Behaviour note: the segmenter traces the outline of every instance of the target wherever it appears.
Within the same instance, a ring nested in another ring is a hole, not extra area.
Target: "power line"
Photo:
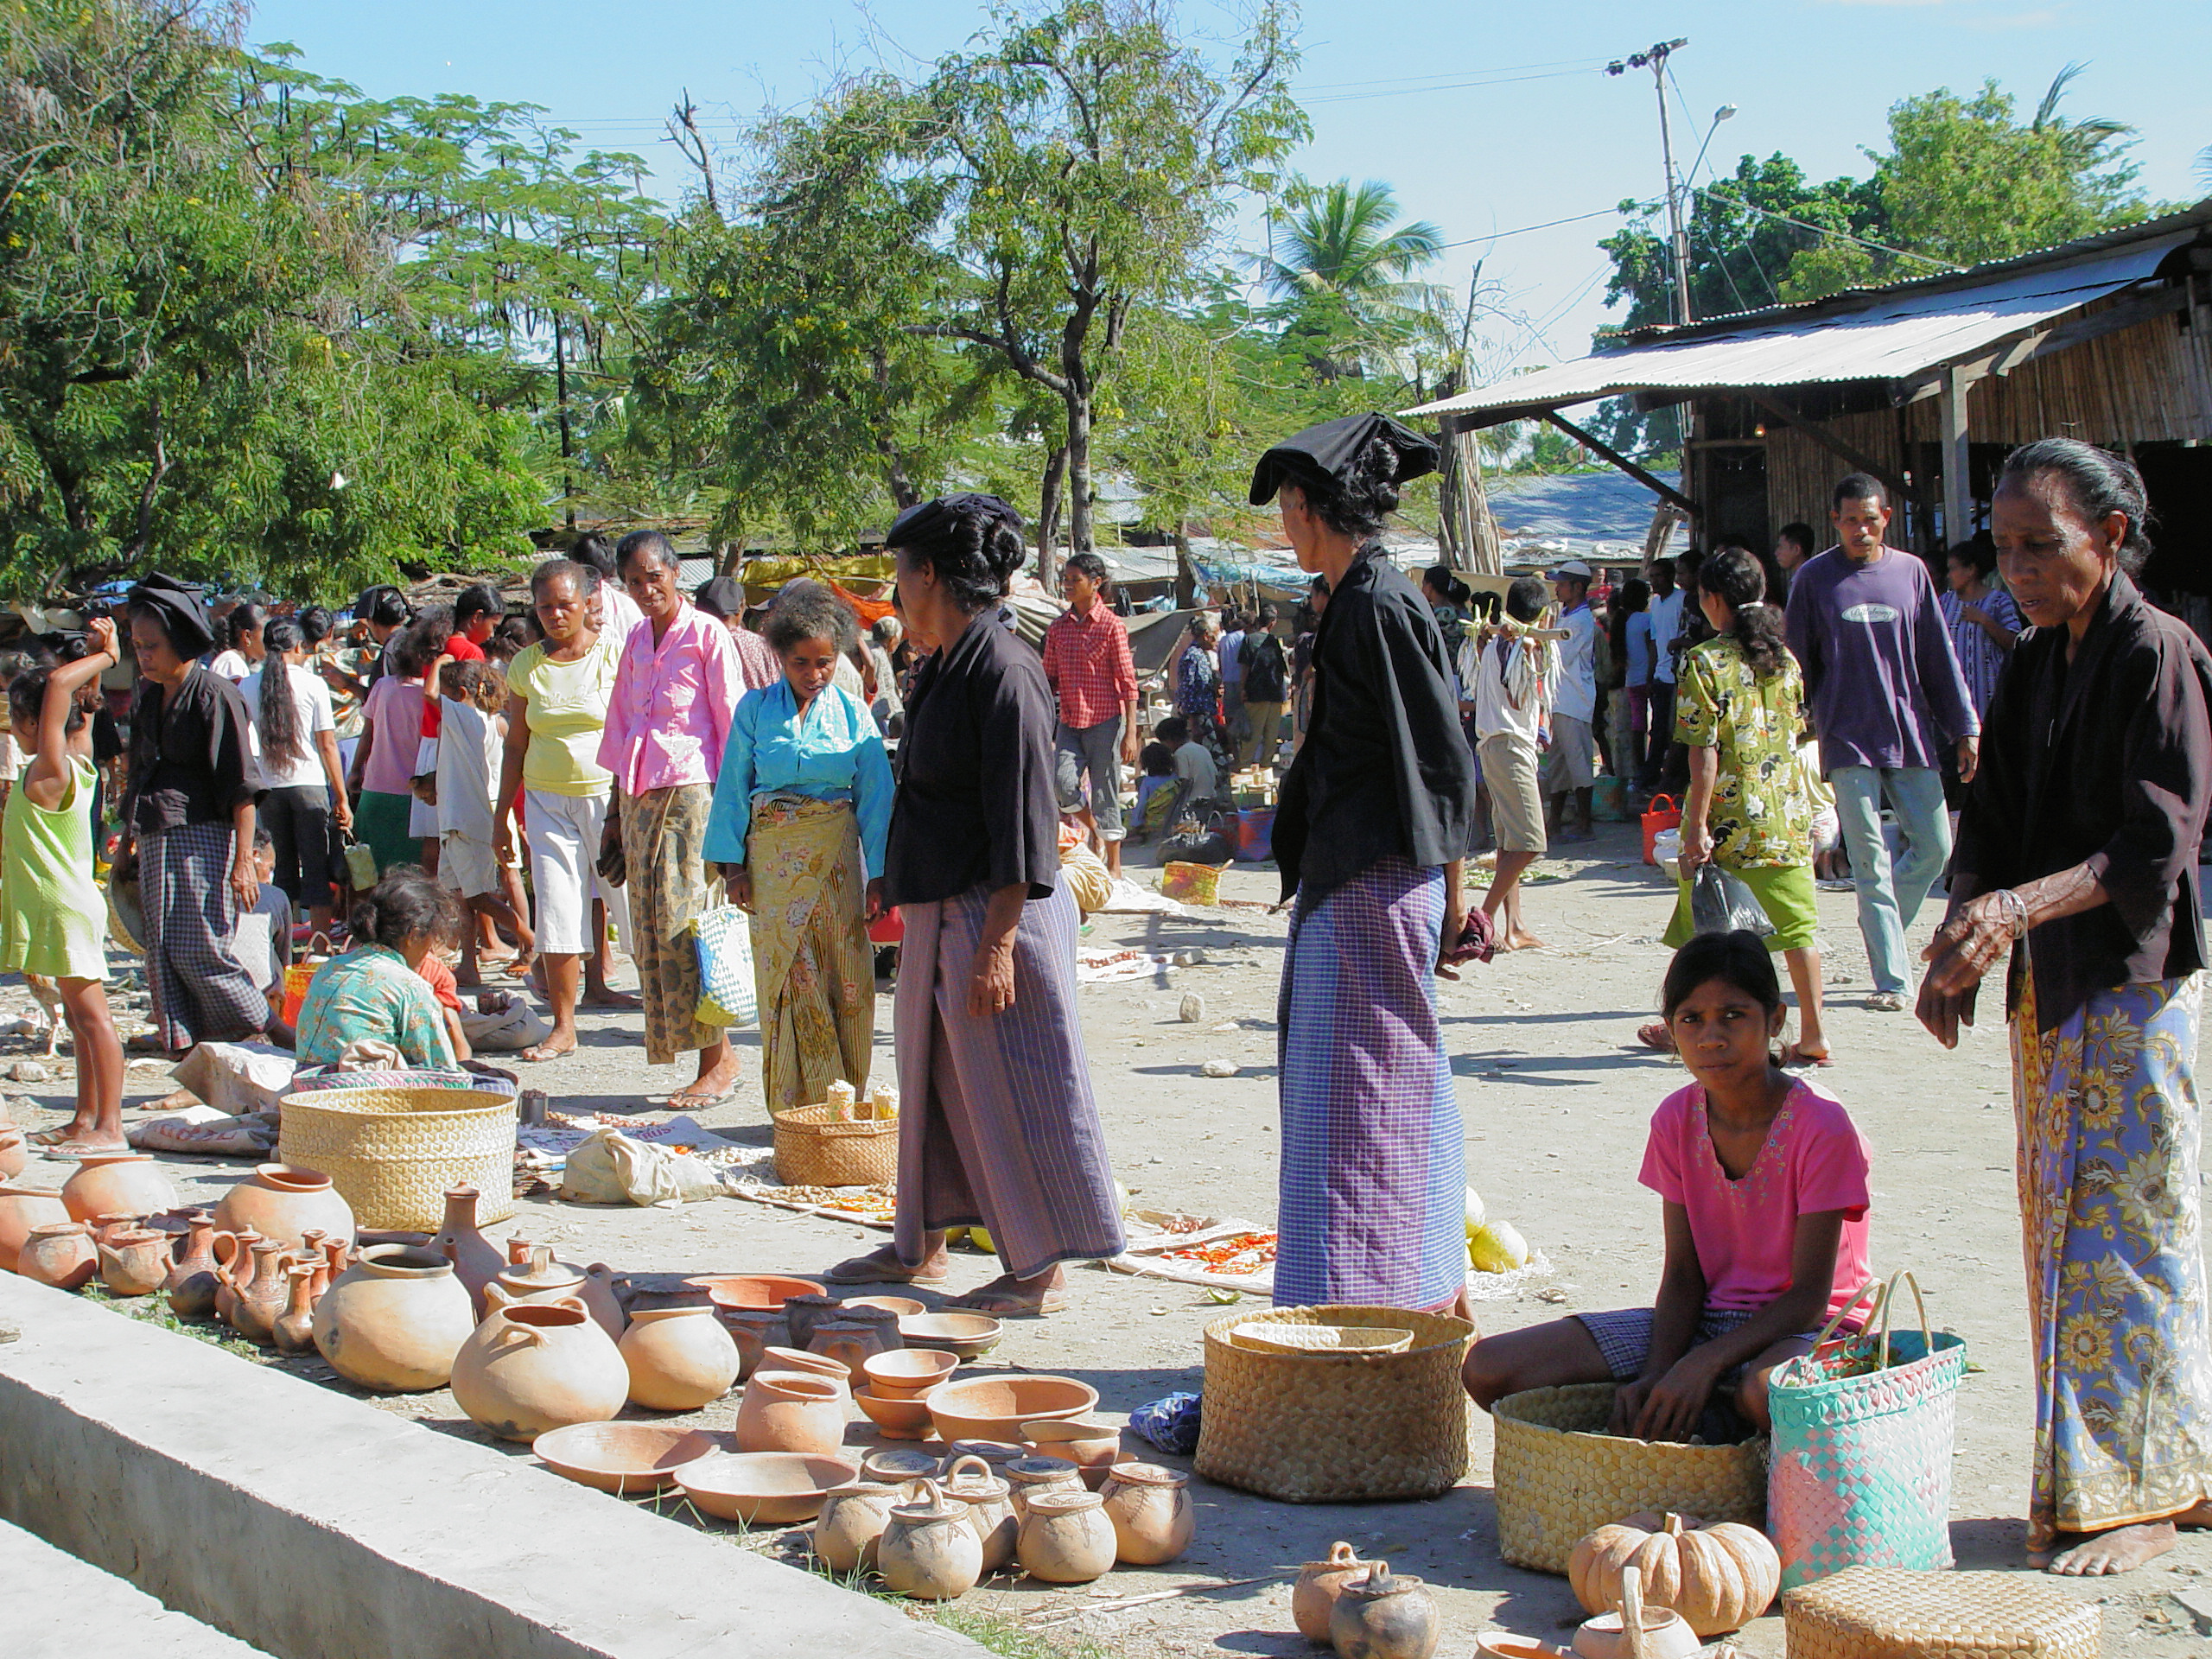
[[[1529,226],[1496,232],[1438,245],[1437,251],[1494,241],[1508,238],[1612,215],[1621,211],[1618,207],[1580,214]]]
[[[1956,271],[1965,268],[1955,264],[1885,245],[1852,233],[1806,221],[1760,206],[1743,198],[1731,195],[1709,187],[1694,187],[1694,194],[1708,195],[1725,204],[1745,209],[1819,234],[1847,240],[1866,248],[1926,264],[1944,271]]]

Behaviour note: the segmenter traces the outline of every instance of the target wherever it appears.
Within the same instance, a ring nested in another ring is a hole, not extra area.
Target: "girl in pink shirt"
[[[1578,1315],[1477,1342],[1463,1368],[1467,1389],[1482,1407],[1527,1389],[1609,1381],[1619,1383],[1610,1433],[1649,1440],[1745,1439],[1723,1407],[1732,1406],[1758,1433],[1768,1432],[1767,1382],[1776,1366],[1809,1350],[1819,1330],[1869,1279],[1869,1157],[1865,1141],[1840,1103],[1783,1071],[1775,1054],[1785,1014],[1779,983],[1764,941],[1741,931],[1697,936],[1676,951],[1663,985],[1665,1021],[1694,1081],[1663,1101],[1654,1115],[1639,1179],[1663,1199],[1667,1255],[1656,1307]]]

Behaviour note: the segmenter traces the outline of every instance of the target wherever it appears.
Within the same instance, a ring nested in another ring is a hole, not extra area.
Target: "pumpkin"
[[[1624,1572],[1631,1566],[1640,1568],[1646,1605],[1678,1612],[1701,1640],[1738,1629],[1765,1611],[1780,1588],[1781,1566],[1776,1548],[1758,1529],[1735,1522],[1701,1527],[1695,1517],[1645,1513],[1596,1530],[1576,1544],[1567,1567],[1571,1586],[1582,1606],[1592,1614],[1610,1611],[1619,1604]]]

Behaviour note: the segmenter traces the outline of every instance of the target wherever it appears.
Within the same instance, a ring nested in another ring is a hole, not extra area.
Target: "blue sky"
[[[2139,127],[2142,184],[2155,199],[2191,200],[2212,192],[2196,160],[2212,138],[2204,67],[2212,62],[2212,6],[2202,0],[1686,0],[1670,5],[1561,0],[1306,0],[1299,85],[1315,131],[1297,164],[1311,177],[1388,180],[1408,214],[1434,220],[1454,243],[1431,276],[1463,288],[1476,257],[1526,326],[1494,326],[1495,367],[1580,354],[1605,314],[1600,238],[1618,222],[1608,215],[1524,234],[1498,235],[1660,192],[1657,116],[1649,73],[1606,78],[1604,60],[1680,35],[1690,41],[1675,58],[1676,141],[1685,166],[1721,104],[1738,111],[1713,137],[1707,169],[1731,170],[1739,152],[1787,151],[1817,178],[1866,170],[1860,146],[1881,146],[1891,104],[1942,85],[1966,91],[1994,76],[2029,110],[2063,64],[2086,61],[2064,107],[2072,116],[2113,115]],[[622,5],[554,0],[271,0],[255,8],[250,38],[296,43],[310,70],[349,79],[373,95],[452,92],[539,103],[594,144],[644,154],[670,192],[685,177],[661,130],[670,103],[687,86],[715,134],[728,137],[762,107],[799,104],[841,67],[881,66],[911,73],[969,38],[987,19],[979,0],[880,0],[878,4],[634,0]],[[1236,11],[1204,0],[1185,0],[1179,10],[1194,31],[1233,33]]]

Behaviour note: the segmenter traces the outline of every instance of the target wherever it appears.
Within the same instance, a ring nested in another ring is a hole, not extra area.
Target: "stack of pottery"
[[[472,1420],[505,1439],[528,1441],[554,1427],[613,1419],[627,1398],[630,1379],[621,1352],[580,1297],[571,1294],[543,1300],[511,1297],[499,1281],[485,1293],[491,1312],[461,1345],[453,1363],[451,1385],[456,1402]]]
[[[555,1260],[552,1246],[510,1240],[510,1264],[500,1270],[482,1293],[486,1316],[496,1307],[526,1303],[556,1304],[570,1297],[580,1302],[609,1340],[620,1342],[628,1322],[615,1292],[613,1270],[602,1262],[585,1268]],[[494,1286],[504,1293],[504,1302],[493,1300],[491,1294]],[[527,1252],[524,1262],[517,1262],[512,1258],[519,1252]]]
[[[467,1294],[452,1263],[423,1249],[389,1243],[368,1247],[335,1279],[314,1310],[310,1335],[315,1346],[341,1377],[373,1392],[412,1392],[443,1387],[451,1377],[456,1356],[477,1327]]]

